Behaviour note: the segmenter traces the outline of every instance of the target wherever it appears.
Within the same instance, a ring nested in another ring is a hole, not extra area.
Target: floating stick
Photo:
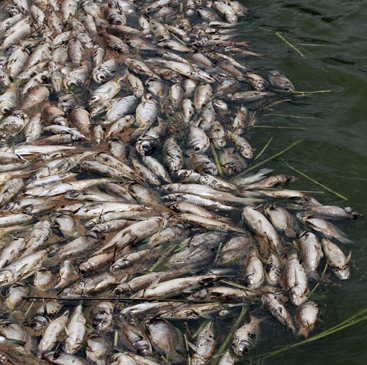
[[[187,358],[188,364],[189,365],[191,365],[191,359],[188,343],[187,339],[187,335],[185,333],[184,335],[185,345]]]
[[[280,160],[287,166],[292,170],[298,173],[302,176],[306,178],[316,184],[320,186],[330,192],[342,199],[344,200],[348,200],[349,199],[340,194],[324,185],[300,171],[292,166],[287,162],[283,159],[281,158]]]

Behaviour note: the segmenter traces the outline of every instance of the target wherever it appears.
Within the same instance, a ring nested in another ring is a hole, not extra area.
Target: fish
[[[309,332],[313,330],[319,315],[319,307],[316,303],[311,301],[307,301],[297,308],[296,313],[296,322],[299,328],[297,336],[305,338],[308,338]]]
[[[266,218],[263,214],[252,207],[245,207],[242,213],[242,217],[249,226],[249,228],[265,238],[269,244],[270,248],[274,250],[277,254],[282,255],[282,242],[277,232],[270,222]]]
[[[245,324],[236,330],[233,337],[231,346],[233,351],[236,356],[240,358],[247,354],[256,344],[258,338],[259,332],[259,326],[262,320],[257,318],[252,314],[250,312],[250,322]]]
[[[350,274],[350,270],[348,264],[351,258],[351,253],[350,251],[347,257],[346,257],[340,248],[335,244],[326,238],[323,238],[321,242],[325,256],[329,265],[336,276],[341,280],[345,280],[349,278]]]
[[[210,361],[214,354],[216,346],[216,340],[213,328],[213,322],[209,322],[199,333],[195,342],[195,347],[196,349],[191,359],[193,365],[202,365],[206,364]]]

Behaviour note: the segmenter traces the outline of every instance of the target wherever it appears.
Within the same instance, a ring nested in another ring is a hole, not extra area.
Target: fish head
[[[3,286],[8,284],[12,281],[13,277],[13,275],[12,271],[8,270],[1,270],[0,273],[0,286]]]
[[[253,347],[253,343],[247,340],[241,340],[239,344],[238,342],[238,345],[234,347],[234,345],[232,348],[234,352],[238,357],[242,357],[249,352],[252,347]],[[248,335],[251,339],[251,341],[253,337],[254,341],[256,339],[256,335],[251,333],[248,333]]]
[[[334,268],[333,271],[336,276],[341,280],[345,280],[349,278],[350,274],[350,270],[348,266],[346,265],[340,268]]]

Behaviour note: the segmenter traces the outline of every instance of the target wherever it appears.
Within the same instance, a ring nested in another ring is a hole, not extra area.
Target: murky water
[[[364,99],[367,92],[366,55],[367,49],[365,13],[367,9],[367,4],[361,0],[313,1],[249,1],[245,2],[250,10],[248,18],[243,24],[243,38],[252,40],[251,49],[267,55],[263,59],[247,60],[247,66],[265,70],[277,67],[291,79],[298,90],[322,90],[331,89],[331,93],[317,94],[278,105],[262,114],[257,126],[268,125],[294,127],[306,129],[281,129],[257,128],[252,130],[251,142],[259,151],[270,137],[275,137],[263,158],[268,157],[284,148],[293,141],[302,138],[302,143],[284,155],[284,159],[303,172],[348,198],[346,202],[329,193],[314,196],[324,203],[349,206],[366,214],[367,188],[367,151],[365,139],[367,132],[367,104]],[[337,324],[367,306],[367,284],[365,272],[367,261],[366,243],[367,221],[363,219],[351,224],[347,222],[339,225],[355,243],[349,246],[341,246],[346,252],[349,248],[353,251],[351,279],[343,282],[334,280],[332,285],[320,285],[313,298],[321,304],[321,319],[314,333],[318,333]],[[367,332],[364,322],[336,334],[267,359],[264,364],[365,364],[367,352],[366,344]],[[278,346],[295,342],[292,337],[269,320],[265,322],[259,343],[253,356],[267,352]],[[305,55],[304,59],[282,41],[274,32],[280,32]],[[303,189],[320,190],[317,186],[300,176],[297,185]],[[291,172],[278,160],[267,165],[283,172]]]

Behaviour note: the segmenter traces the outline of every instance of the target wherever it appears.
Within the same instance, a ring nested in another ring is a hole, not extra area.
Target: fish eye
[[[200,147],[195,147],[194,150],[195,151],[197,152],[200,151]]]
[[[45,82],[49,81],[48,80],[48,77],[44,75],[42,77],[41,75],[41,80]]]
[[[101,75],[100,74],[99,79],[104,80],[105,78],[105,76],[103,75]]]

